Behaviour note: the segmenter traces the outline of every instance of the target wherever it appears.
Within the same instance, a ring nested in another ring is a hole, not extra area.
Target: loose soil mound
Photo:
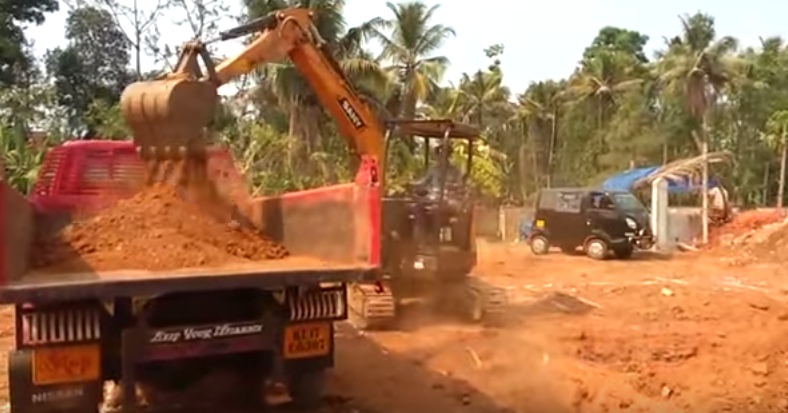
[[[229,211],[219,217],[217,205],[184,201],[173,186],[159,185],[145,190],[132,198],[121,201],[114,206],[87,220],[73,223],[55,236],[40,240],[33,266],[59,271],[109,270],[130,269],[153,270],[165,270],[203,266],[216,266],[242,262],[283,258],[288,254],[284,248],[264,238],[256,232],[242,227],[237,222],[229,220]]]
[[[762,234],[759,240],[749,243],[744,252],[747,257],[754,261],[765,262],[783,263],[788,262],[788,221],[781,221],[783,222],[770,225],[761,230]]]
[[[744,236],[768,225],[779,221],[783,218],[777,211],[773,211],[751,210],[753,211],[745,211],[735,216],[732,221],[720,227],[716,227],[710,228],[709,239],[709,247],[734,244],[736,240]]]

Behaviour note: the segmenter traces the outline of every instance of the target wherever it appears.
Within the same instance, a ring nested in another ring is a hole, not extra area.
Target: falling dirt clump
[[[118,270],[122,269],[163,270],[203,266],[215,266],[253,261],[284,258],[288,253],[283,247],[273,242],[229,219],[230,213],[219,216],[217,206],[184,201],[174,186],[158,185],[147,189],[86,220],[73,223],[55,235],[38,240],[37,251],[32,264],[36,268],[57,271],[83,271],[88,267],[93,270]]]

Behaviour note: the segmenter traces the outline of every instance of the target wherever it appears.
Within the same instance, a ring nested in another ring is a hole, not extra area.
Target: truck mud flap
[[[10,413],[93,413],[98,411],[98,407],[103,397],[103,385],[100,378],[93,381],[43,385],[35,385],[33,367],[35,350],[8,351],[8,367],[10,406]]]

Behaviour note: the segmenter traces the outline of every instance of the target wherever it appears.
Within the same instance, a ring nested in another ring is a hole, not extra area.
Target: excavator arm
[[[134,133],[135,143],[142,158],[147,161],[151,170],[156,170],[163,162],[204,159],[207,131],[219,103],[218,88],[266,63],[281,61],[288,57],[311,86],[320,103],[336,120],[340,130],[358,156],[377,163],[377,171],[384,171],[384,144],[383,131],[373,113],[361,100],[332,56],[325,49],[325,44],[312,22],[313,13],[308,9],[299,7],[277,11],[246,24],[221,33],[218,39],[208,42],[191,41],[184,45],[174,71],[153,81],[135,83],[128,86],[121,97],[122,114]],[[206,50],[208,43],[254,34],[259,34],[241,53],[215,66]],[[199,67],[201,59],[205,70]]]

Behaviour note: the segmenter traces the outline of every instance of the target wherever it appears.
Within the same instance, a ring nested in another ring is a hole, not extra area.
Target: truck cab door
[[[586,198],[586,221],[589,232],[587,236],[598,231],[606,235],[612,240],[624,236],[622,225],[626,225],[615,207],[615,205],[608,195],[602,192],[590,192]]]
[[[582,211],[582,200],[581,195],[575,191],[557,192],[556,204],[554,210],[550,215],[547,225],[550,233],[550,241],[555,245],[567,245],[565,246],[579,245],[582,241],[584,237],[585,227]]]

